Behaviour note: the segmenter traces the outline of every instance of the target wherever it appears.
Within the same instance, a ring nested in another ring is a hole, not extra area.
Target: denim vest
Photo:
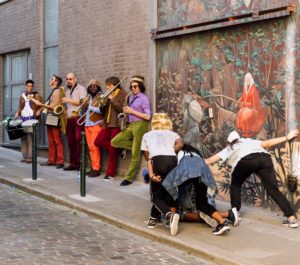
[[[197,156],[193,156],[185,155],[180,161],[178,165],[172,171],[168,173],[162,184],[164,187],[173,198],[175,201],[178,197],[178,187],[186,181],[192,178],[198,178],[199,176],[201,182],[205,184],[208,188],[207,193],[208,202],[215,207],[215,203],[214,199],[218,191],[216,183],[209,168],[206,164],[203,159]]]

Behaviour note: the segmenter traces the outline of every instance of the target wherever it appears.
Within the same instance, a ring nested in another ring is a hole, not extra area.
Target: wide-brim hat
[[[168,114],[164,113],[155,113],[152,118],[151,123],[151,129],[154,130],[171,130],[173,129],[172,122]]]

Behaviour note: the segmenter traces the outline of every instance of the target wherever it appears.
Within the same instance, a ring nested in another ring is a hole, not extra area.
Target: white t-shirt
[[[223,161],[227,161],[227,162],[232,168],[231,167],[231,172],[233,172],[235,167],[242,158],[250,154],[255,153],[265,153],[270,154],[261,146],[262,142],[262,141],[250,139],[251,138],[241,138],[239,141],[232,146],[228,146],[221,151],[217,154]]]
[[[147,151],[149,152],[149,156],[150,158],[161,155],[172,156],[176,156],[176,154],[174,150],[174,144],[176,140],[177,139],[181,137],[176,133],[172,131],[168,130],[153,130],[143,135],[141,147],[142,152],[143,151]]]
[[[177,155],[178,165],[180,161],[184,156],[191,156],[191,154],[194,156],[200,157],[197,153],[193,152],[189,153],[190,152],[185,152],[181,150],[182,151],[179,151]]]

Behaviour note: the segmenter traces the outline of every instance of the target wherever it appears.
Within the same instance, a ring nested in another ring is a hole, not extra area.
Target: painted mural
[[[288,131],[299,127],[300,100],[299,85],[300,75],[299,71],[300,63],[298,51],[299,36],[296,25],[299,23],[297,18],[268,21],[257,23],[209,33],[198,33],[175,38],[157,41],[157,68],[156,93],[157,111],[166,112],[171,115],[175,130],[183,136],[185,141],[198,148],[205,158],[210,156],[223,148],[226,144],[227,135],[234,129],[239,131],[242,136],[263,140],[284,135]],[[300,181],[300,144],[298,140],[294,142],[280,145],[271,150],[278,180],[281,190],[288,196],[297,210],[300,206],[300,196],[299,191],[292,193],[287,190],[288,182],[292,180]],[[243,202],[248,204],[274,208],[275,205],[266,194],[257,177],[253,176],[245,183],[242,193]],[[229,200],[229,187],[230,183],[229,168],[224,164],[220,163],[212,168],[219,188],[219,196],[225,200]],[[242,2],[251,2],[255,1],[238,1]]]
[[[232,15],[249,13],[252,10],[257,10],[269,8],[273,7],[279,4],[288,4],[293,3],[298,1],[294,0],[227,0],[218,0],[214,1],[208,0],[158,0],[158,27],[169,26],[176,26],[180,25],[184,23],[192,23],[196,21],[207,20],[212,20],[218,17],[227,17]]]

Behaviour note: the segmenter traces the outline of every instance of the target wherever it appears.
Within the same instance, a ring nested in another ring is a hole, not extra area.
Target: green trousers
[[[147,121],[137,121],[129,124],[129,126],[114,137],[111,142],[111,145],[116,148],[131,150],[132,156],[128,172],[124,178],[125,179],[132,182],[139,168],[141,155],[141,144],[143,135],[149,130],[149,126]]]

